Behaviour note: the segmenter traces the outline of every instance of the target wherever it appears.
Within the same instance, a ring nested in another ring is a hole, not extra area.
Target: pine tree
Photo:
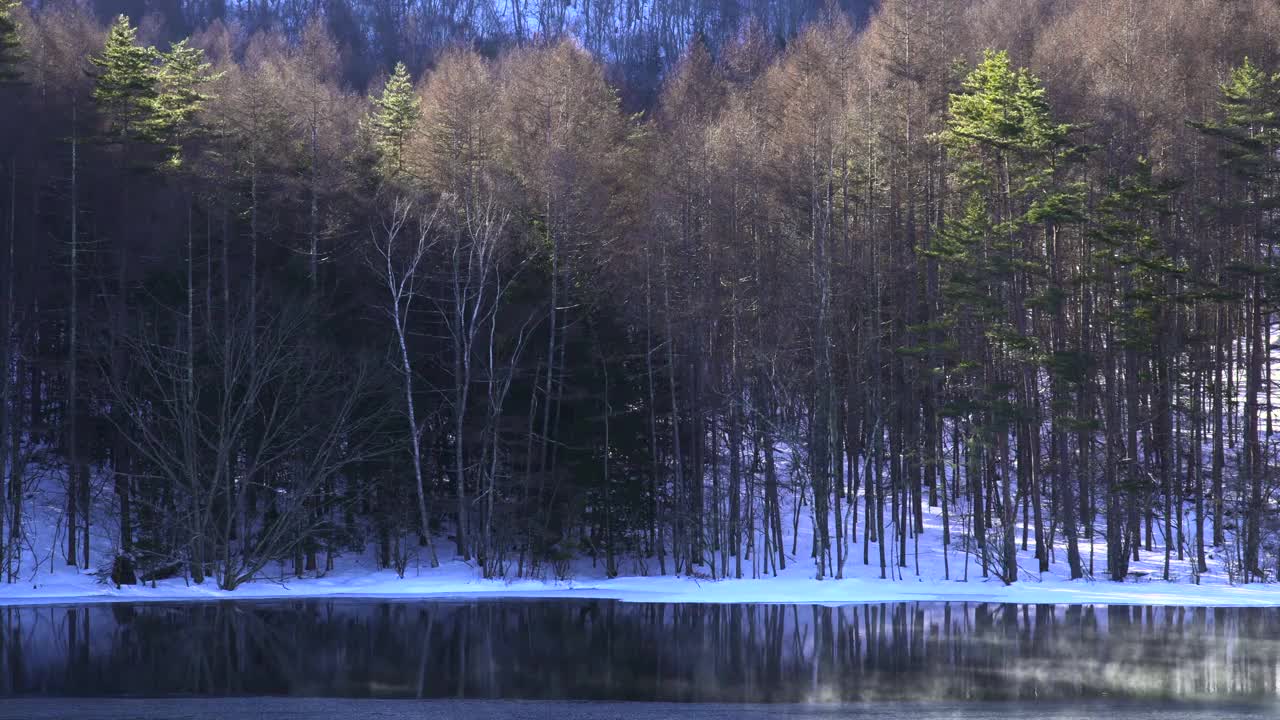
[[[1232,71],[1230,79],[1221,87],[1222,99],[1219,104],[1222,112],[1222,120],[1214,122],[1192,123],[1203,132],[1223,141],[1220,149],[1226,168],[1242,180],[1254,183],[1275,182],[1280,163],[1275,151],[1280,145],[1280,73],[1267,73],[1246,57],[1241,65]]]
[[[20,0],[0,0],[0,86],[19,83],[21,76],[21,72],[17,67],[25,56],[22,48],[18,22],[15,14],[16,8],[20,5]]]
[[[182,144],[196,133],[195,115],[209,98],[201,88],[218,77],[210,73],[210,64],[204,61],[204,50],[189,45],[186,39],[172,45],[169,52],[160,54],[160,65],[156,74],[156,97],[151,103],[152,114],[149,120],[149,134],[170,153],[166,163],[176,168],[182,164]]]
[[[951,95],[947,125],[940,138],[955,162],[958,189],[965,201],[947,221],[958,225],[942,238],[940,259],[949,260],[956,271],[946,284],[954,300],[971,303],[983,296],[999,307],[1020,273],[1035,269],[1026,235],[1034,220],[1032,209],[1052,200],[1042,193],[1053,157],[1071,128],[1051,122],[1040,82],[1025,69],[1013,70],[1006,52],[988,51],[983,60],[963,81],[962,92]],[[1030,338],[1021,333],[1010,318],[998,311],[984,315],[986,331],[1010,347],[1029,349]]]
[[[1280,193],[1280,81],[1280,73],[1267,72],[1246,58],[1221,88],[1221,121],[1192,124],[1208,136],[1218,139],[1223,166],[1238,185],[1224,194],[1224,216],[1228,225],[1235,225],[1245,242],[1242,261],[1233,268],[1248,288],[1243,297],[1246,319],[1247,357],[1245,370],[1244,441],[1238,490],[1245,509],[1244,537],[1241,555],[1243,580],[1265,577],[1260,556],[1262,515],[1269,462],[1261,438],[1259,396],[1263,391],[1270,317],[1274,310],[1273,299],[1280,291],[1280,273],[1275,261],[1275,248],[1280,239],[1280,224],[1277,220],[1276,203]]]
[[[158,54],[154,48],[140,46],[137,42],[136,33],[127,16],[120,15],[111,26],[101,55],[90,59],[100,69],[92,95],[107,123],[106,137],[113,142],[127,143],[137,141],[150,142],[154,140],[154,123],[155,103],[159,95],[156,65]]]
[[[406,151],[409,142],[414,133],[422,115],[419,98],[415,92],[404,63],[397,63],[392,74],[387,80],[380,96],[373,99],[374,110],[367,120],[366,127],[372,138],[379,160],[379,168],[384,178],[395,178],[408,173]]]
[[[1035,490],[1026,456],[1035,445],[1038,367],[1046,365],[1057,383],[1069,354],[1061,340],[1065,332],[1062,299],[1065,281],[1049,258],[1057,253],[1062,227],[1083,220],[1081,188],[1065,180],[1064,171],[1081,152],[1071,140],[1073,126],[1054,121],[1041,81],[1024,68],[1015,71],[1006,52],[987,50],[981,63],[963,80],[961,92],[951,95],[947,125],[939,137],[956,163],[956,185],[965,201],[949,219],[934,256],[951,272],[943,287],[954,311],[968,314],[973,339],[964,350],[958,366],[969,369],[967,387],[974,437],[997,462],[988,462],[988,472],[1001,465],[1002,549],[996,565],[1006,583],[1016,580],[1013,496],[1007,442],[1010,427],[1015,436],[1019,487],[1030,490],[1036,510],[1037,555],[1041,571],[1048,570],[1050,538],[1044,536],[1039,492]],[[1070,479],[1064,477],[1065,463],[1058,456],[1059,490],[1065,494],[1063,525],[1073,577],[1081,577]],[[1030,325],[1033,306],[1052,310],[1055,316],[1053,339],[1046,344]],[[1055,383],[1055,407],[1064,407],[1065,388]],[[1063,430],[1065,418],[1055,417],[1055,434]]]
[[[1117,180],[1095,210],[1090,234],[1100,280],[1118,291],[1111,302],[1104,302],[1099,309],[1100,318],[1113,332],[1113,346],[1106,349],[1108,355],[1118,351],[1124,354],[1127,381],[1136,382],[1137,369],[1161,359],[1160,340],[1166,326],[1164,311],[1176,299],[1168,293],[1168,278],[1184,271],[1166,252],[1155,230],[1167,217],[1169,199],[1177,184],[1155,179],[1150,163],[1140,158],[1134,172]],[[1130,554],[1137,540],[1134,529],[1139,520],[1139,509],[1153,489],[1149,474],[1139,472],[1137,441],[1138,420],[1130,417],[1128,427],[1130,431],[1123,448],[1109,448],[1109,452],[1122,450],[1130,460],[1125,464],[1123,477],[1117,474],[1106,488],[1108,571],[1112,579],[1120,582],[1127,576]],[[1121,434],[1118,427],[1108,429],[1118,441]],[[1136,387],[1130,394],[1136,404],[1138,396]]]

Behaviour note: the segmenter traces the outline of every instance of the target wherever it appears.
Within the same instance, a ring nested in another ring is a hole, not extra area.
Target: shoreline
[[[232,591],[218,590],[210,581],[201,586],[187,585],[180,579],[163,581],[156,586],[127,586],[120,589],[100,584],[92,574],[53,573],[46,585],[25,583],[0,586],[0,607],[125,603],[300,600],[463,601],[515,599],[597,599],[636,603],[848,605],[905,602],[945,602],[1082,605],[1218,607],[1280,607],[1280,584],[1229,585],[1217,578],[1203,584],[1147,580],[1118,583],[1106,580],[1066,580],[1059,578],[1023,581],[1007,587],[997,580],[931,580],[911,577],[900,580],[852,578],[839,580],[790,577],[712,580],[666,576],[573,579],[561,582],[522,580],[510,582],[461,577],[442,568],[402,579],[387,571],[277,581],[259,580]]]

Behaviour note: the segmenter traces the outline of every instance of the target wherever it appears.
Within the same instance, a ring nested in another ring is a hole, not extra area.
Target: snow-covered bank
[[[1202,585],[1157,580],[1121,583],[1051,578],[1005,586],[997,580],[972,577],[968,582],[908,577],[898,581],[866,577],[818,581],[791,570],[776,578],[711,581],[697,578],[655,577],[582,578],[564,582],[519,581],[507,582],[478,579],[471,566],[456,562],[401,579],[389,571],[361,571],[355,567],[320,578],[292,579],[287,582],[257,581],[230,592],[219,591],[211,582],[201,586],[188,585],[180,579],[161,582],[155,588],[139,586],[119,589],[98,583],[94,577],[68,571],[43,575],[28,583],[0,586],[0,605],[157,601],[291,599],[332,597],[400,599],[462,597],[485,598],[603,598],[634,602],[691,603],[793,603],[836,604],[911,601],[930,601],[1207,606],[1280,606],[1280,585],[1233,586],[1207,579]]]
[[[1065,550],[1059,537],[1049,572],[1040,574],[1033,550],[1018,550],[1019,582],[1007,587],[996,578],[984,579],[977,557],[965,554],[963,524],[952,517],[952,544],[943,548],[941,508],[924,507],[924,533],[907,538],[906,568],[897,565],[898,542],[885,545],[889,579],[880,579],[880,547],[874,542],[866,549],[861,525],[855,541],[849,542],[841,580],[816,580],[814,560],[808,556],[813,537],[811,512],[806,506],[784,530],[788,566],[776,576],[764,572],[759,558],[742,560],[743,579],[708,579],[709,567],[698,567],[697,577],[659,576],[657,559],[621,561],[622,577],[605,578],[603,564],[579,557],[571,566],[568,580],[484,580],[473,565],[451,557],[452,543],[437,538],[436,550],[444,564],[432,570],[424,562],[410,565],[404,579],[378,567],[366,553],[337,558],[336,569],[320,577],[294,578],[281,567],[269,568],[264,576],[231,592],[220,591],[211,580],[197,587],[178,577],[156,585],[118,588],[100,582],[95,574],[64,567],[59,559],[59,491],[52,489],[46,502],[37,503],[31,548],[42,551],[25,555],[20,583],[0,584],[0,606],[113,602],[283,599],[336,597],[400,599],[460,597],[493,598],[603,598],[634,602],[691,603],[811,603],[828,605],[909,601],[935,601],[1189,606],[1280,606],[1280,584],[1230,585],[1222,552],[1208,551],[1208,570],[1195,585],[1188,551],[1184,560],[1170,559],[1170,582],[1163,581],[1164,547],[1158,542],[1129,567],[1130,580],[1121,584],[1106,580],[1107,547],[1100,537],[1081,537],[1080,548],[1086,570],[1092,567],[1095,580],[1069,580]],[[94,536],[94,559],[102,566],[114,555],[112,538]],[[795,508],[783,508],[788,518]]]
[[[1230,585],[1216,556],[1199,584],[1193,584],[1188,561],[1172,561],[1170,582],[1160,581],[1164,550],[1158,547],[1130,567],[1136,578],[1121,584],[1102,579],[1069,581],[1063,549],[1057,548],[1057,560],[1046,574],[1035,573],[1036,562],[1031,552],[1018,552],[1022,580],[1011,586],[983,577],[975,557],[966,558],[955,544],[943,553],[938,516],[926,514],[926,532],[920,536],[918,562],[913,542],[908,545],[908,568],[889,567],[898,579],[880,579],[877,545],[871,544],[870,565],[863,565],[862,542],[851,545],[841,580],[816,580],[813,560],[803,556],[810,538],[804,523],[800,528],[799,554],[774,578],[710,580],[704,577],[656,576],[656,561],[623,564],[623,576],[610,579],[586,557],[576,561],[570,580],[484,580],[472,565],[460,560],[445,561],[440,567],[411,566],[403,579],[390,570],[378,570],[367,557],[339,558],[336,570],[321,577],[296,578],[279,574],[246,584],[231,592],[219,591],[211,581],[197,587],[179,578],[159,582],[155,588],[142,585],[118,589],[102,583],[93,575],[46,563],[22,582],[0,586],[0,605],[159,601],[336,598],[428,599],[433,598],[604,598],[632,602],[694,603],[796,603],[835,604],[920,601],[1209,606],[1280,606],[1280,584]],[[1103,577],[1106,549],[1101,543],[1094,548],[1097,577]],[[751,562],[743,561],[744,575],[751,575]],[[444,559],[445,543],[437,545]],[[1088,562],[1088,543],[1082,549]]]

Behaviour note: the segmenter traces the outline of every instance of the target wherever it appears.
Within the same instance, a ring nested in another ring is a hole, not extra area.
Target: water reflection
[[[282,602],[112,605],[0,608],[0,696],[89,696],[252,695],[777,702],[949,699],[975,700],[1109,698],[1210,699],[1268,699],[1276,696],[1280,662],[1280,609],[1166,608],[1010,605],[971,603],[902,603],[831,608],[815,606],[622,604],[610,601],[526,601],[398,602],[321,600]]]

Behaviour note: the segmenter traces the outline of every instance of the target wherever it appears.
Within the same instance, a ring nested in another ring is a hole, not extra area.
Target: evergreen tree
[[[21,43],[19,32],[19,25],[15,16],[16,8],[20,5],[20,0],[0,0],[0,86],[17,83],[20,79],[21,73],[17,66],[25,56]]]
[[[1169,216],[1168,203],[1177,183],[1155,179],[1149,162],[1141,158],[1134,172],[1112,183],[1112,187],[1095,209],[1089,236],[1093,244],[1099,282],[1111,290],[1100,294],[1111,299],[1097,309],[1101,320],[1111,329],[1113,347],[1106,348],[1106,353],[1123,352],[1129,382],[1135,381],[1133,370],[1161,360],[1161,336],[1167,327],[1166,309],[1176,298],[1169,291],[1168,279],[1184,271],[1168,254],[1155,230]],[[1128,573],[1130,553],[1136,544],[1134,529],[1144,497],[1153,490],[1149,474],[1141,472],[1137,461],[1137,422],[1130,417],[1131,436],[1124,442],[1128,459],[1122,476],[1117,474],[1106,489],[1108,571],[1113,580],[1122,581]],[[1136,400],[1138,393],[1135,388],[1130,394]],[[1118,433],[1113,441],[1121,443]]]
[[[957,186],[966,200],[949,219],[935,255],[951,273],[943,288],[954,310],[970,316],[973,341],[965,348],[959,366],[969,369],[968,391],[974,437],[988,452],[987,472],[1002,466],[1000,505],[1003,535],[1000,555],[990,557],[1006,583],[1016,579],[1013,494],[1007,442],[1010,428],[1014,434],[1019,488],[1028,488],[1032,481],[1026,455],[1035,447],[1037,375],[1040,366],[1066,358],[1061,321],[1049,342],[1032,328],[1032,308],[1041,306],[1060,314],[1064,282],[1048,259],[1058,251],[1060,227],[1082,219],[1080,188],[1066,181],[1063,171],[1081,152],[1071,141],[1073,126],[1054,122],[1041,81],[1024,68],[1015,71],[1006,52],[987,50],[981,63],[963,80],[961,92],[951,95],[947,125],[939,137],[955,162]],[[1037,554],[1042,572],[1048,569],[1050,539],[1043,534],[1038,492],[1036,496]],[[1082,575],[1072,515],[1063,518],[1073,577]],[[1069,493],[1063,508],[1070,510],[1069,482],[1062,483]],[[982,523],[975,523],[975,533],[981,535]]]
[[[401,62],[396,64],[393,72],[386,82],[380,96],[372,99],[374,109],[367,120],[366,127],[370,134],[379,159],[379,168],[384,178],[392,179],[408,173],[406,151],[409,142],[422,115],[419,98],[415,92],[405,65]]]
[[[946,283],[954,300],[972,302],[982,295],[1002,307],[1023,272],[1043,273],[1042,261],[1029,241],[1028,231],[1039,222],[1048,221],[1045,208],[1059,206],[1065,198],[1052,187],[1054,161],[1066,151],[1070,126],[1052,122],[1041,83],[1025,69],[1013,70],[1007,53],[988,50],[983,60],[963,81],[962,92],[951,95],[947,125],[940,138],[955,163],[958,189],[965,200],[948,219],[948,226],[955,223],[937,252],[957,270]],[[1016,313],[985,313],[983,330],[1010,349],[1031,350],[1032,339],[1018,323]]]
[[[137,42],[136,33],[127,16],[120,15],[111,26],[101,55],[90,60],[99,70],[93,92],[93,97],[107,123],[106,135],[112,142],[154,141],[154,123],[155,103],[159,95],[156,65],[158,54],[154,48],[140,46]]]
[[[201,88],[217,77],[210,73],[210,64],[204,61],[204,50],[189,45],[186,39],[172,45],[169,52],[160,54],[160,64],[156,74],[156,98],[151,102],[152,114],[149,123],[151,136],[169,152],[167,163],[175,168],[182,164],[182,144],[196,133],[195,115],[209,98]]]
[[[1204,133],[1223,141],[1220,149],[1226,168],[1243,181],[1256,184],[1275,183],[1280,162],[1275,151],[1280,147],[1280,73],[1267,73],[1246,57],[1241,65],[1233,70],[1229,80],[1221,86],[1222,98],[1219,103],[1222,113],[1222,120],[1192,124]],[[1256,203],[1257,198],[1248,198],[1248,202]]]
[[[1246,58],[1221,88],[1221,120],[1192,124],[1209,137],[1218,139],[1224,168],[1235,184],[1222,195],[1223,219],[1237,230],[1244,242],[1243,255],[1231,270],[1240,277],[1247,290],[1243,293],[1247,352],[1244,397],[1244,446],[1240,464],[1238,491],[1245,509],[1243,542],[1237,534],[1244,580],[1265,577],[1260,556],[1262,518],[1267,502],[1265,498],[1269,459],[1262,439],[1260,394],[1266,393],[1270,404],[1270,391],[1264,391],[1270,330],[1270,317],[1275,311],[1274,299],[1280,292],[1280,273],[1275,260],[1276,243],[1280,240],[1280,225],[1277,221],[1277,201],[1280,193],[1280,73],[1265,71]]]

